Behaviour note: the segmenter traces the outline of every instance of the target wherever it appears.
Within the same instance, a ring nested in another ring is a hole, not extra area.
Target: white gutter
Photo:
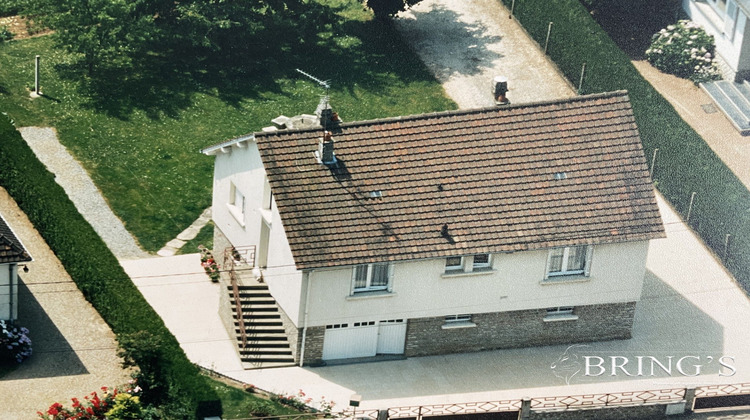
[[[236,144],[241,147],[240,144],[243,142],[254,141],[255,137],[253,133],[248,135],[243,136],[210,146],[200,150],[200,152],[206,155],[210,155],[214,154],[218,151],[221,151],[226,148]]]
[[[303,328],[302,337],[302,341],[300,353],[300,367],[304,367],[304,360],[305,348],[306,336],[308,321],[308,311],[310,292],[310,276],[313,272],[312,270],[305,273],[306,293],[304,311]]]

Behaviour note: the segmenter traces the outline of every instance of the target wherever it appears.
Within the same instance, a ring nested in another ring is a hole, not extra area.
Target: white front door
[[[331,325],[327,325],[324,336],[323,351],[323,360],[342,359],[346,358],[371,357],[376,355],[378,342],[378,327],[375,321],[370,321],[366,322],[361,322]]]
[[[407,325],[404,319],[395,319],[391,320],[381,320],[378,327],[378,336],[376,354],[403,354],[405,347],[406,329]]]

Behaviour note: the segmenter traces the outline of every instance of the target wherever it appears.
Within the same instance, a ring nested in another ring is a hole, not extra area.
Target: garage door
[[[323,359],[325,360],[375,356],[377,350],[378,338],[378,327],[375,321],[361,322],[349,324],[341,324],[327,325],[324,337],[323,350]]]
[[[379,322],[377,347],[376,354],[402,354],[404,353],[406,330],[406,322],[402,319],[394,319],[392,320],[383,320]]]

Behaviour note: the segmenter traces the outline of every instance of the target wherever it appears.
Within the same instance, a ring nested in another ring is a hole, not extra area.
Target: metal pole
[[[689,223],[690,218],[694,201],[695,195],[696,197],[696,192],[692,192],[690,200],[689,205],[688,211],[686,217],[686,223]]]
[[[36,95],[40,95],[40,55],[36,55],[35,58],[35,93]]]
[[[582,90],[582,84],[583,84],[586,67],[586,63],[583,63],[582,67],[581,74],[579,82],[578,90],[578,94],[581,94]]]
[[[655,148],[653,154],[651,165],[651,172],[652,178],[653,178],[655,171],[655,162],[657,154],[657,153],[659,150],[659,148]]]
[[[511,8],[510,12],[509,19],[512,19],[513,17],[515,2],[515,0],[512,0]]]
[[[726,262],[728,255],[728,248],[731,235],[732,234],[727,234],[725,235],[724,252],[724,258],[723,258]]]
[[[554,22],[549,22],[544,49],[544,53],[546,56],[548,49],[548,45],[550,37],[551,30],[553,23]]]

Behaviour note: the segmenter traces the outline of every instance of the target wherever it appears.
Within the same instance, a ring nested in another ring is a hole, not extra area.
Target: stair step
[[[289,351],[289,346],[287,342],[279,340],[280,341],[270,341],[262,340],[248,339],[247,344],[247,348],[252,349],[258,348],[281,349]]]
[[[750,91],[746,84],[738,84],[724,80],[712,82],[702,83],[701,86],[715,102],[725,115],[740,132],[744,135],[750,134],[750,97],[746,96]]]
[[[291,350],[287,349],[272,348],[258,347],[254,347],[249,345],[244,349],[239,350],[242,356],[248,355],[271,356],[292,356]]]
[[[266,292],[262,292],[258,291],[259,292],[240,292],[239,295],[240,299],[259,299],[257,298],[273,299],[272,295],[270,293]],[[233,293],[230,292],[229,295],[230,298],[233,298]]]
[[[256,334],[247,334],[249,340],[256,342],[274,342],[278,343],[283,342],[287,343],[287,338],[285,334],[280,333],[278,334],[263,334],[260,336]],[[239,338],[239,329],[235,328],[235,333]]]
[[[281,363],[293,365],[294,361],[292,357],[258,357],[246,358],[242,357],[242,362],[251,364],[262,363]]]
[[[261,313],[250,313],[250,311],[243,311],[243,319],[247,319],[268,320],[280,320],[281,318],[280,314],[276,313],[265,312]]]
[[[278,312],[278,308],[274,305],[264,305],[262,306],[255,305],[251,306],[242,306],[242,310],[243,314],[257,312]],[[232,311],[236,313],[236,306],[232,305]]]
[[[266,285],[238,285],[238,290],[241,291],[249,291],[268,290],[268,286]],[[227,286],[227,290],[231,291],[233,290],[232,286]]]

